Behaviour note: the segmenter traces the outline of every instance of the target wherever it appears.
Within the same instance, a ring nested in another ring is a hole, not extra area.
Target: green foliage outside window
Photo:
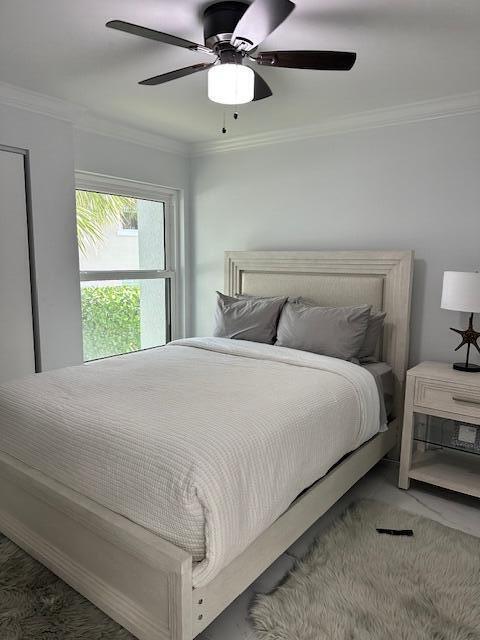
[[[132,283],[128,285],[114,286],[90,286],[82,287],[82,312],[84,357],[86,361],[118,354],[139,350],[141,346],[140,331],[140,285]]]
[[[98,247],[103,241],[105,229],[111,224],[123,223],[126,219],[130,225],[137,219],[137,204],[135,199],[123,196],[78,190],[76,190],[77,235],[79,248],[82,254],[86,255],[88,245]]]

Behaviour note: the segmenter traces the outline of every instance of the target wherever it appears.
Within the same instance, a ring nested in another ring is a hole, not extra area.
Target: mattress
[[[36,375],[0,386],[0,449],[50,477],[135,522],[191,553],[194,564],[193,578],[195,586],[205,585],[287,509],[293,499],[330,469],[341,458],[373,436],[380,428],[380,401],[374,377],[362,367],[336,359],[273,346],[219,338],[179,340],[165,347]]]
[[[394,385],[394,374],[391,366],[384,362],[376,361],[374,362],[370,362],[360,365],[372,374],[375,380],[380,398],[381,423],[386,424],[391,417],[393,409]]]

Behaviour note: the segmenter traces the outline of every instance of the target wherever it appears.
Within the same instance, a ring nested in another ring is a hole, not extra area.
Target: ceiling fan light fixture
[[[112,20],[105,24],[108,28],[196,52],[213,56],[213,61],[198,63],[141,80],[139,85],[156,86],[208,70],[208,96],[210,100],[227,106],[262,100],[271,96],[272,91],[260,74],[253,70],[252,65],[269,66],[273,68],[347,71],[352,68],[356,60],[356,53],[341,51],[298,50],[276,51],[258,51],[257,47],[290,16],[296,5],[290,0],[216,0],[204,10],[204,45],[174,35],[120,20]],[[249,66],[243,65],[246,60]]]
[[[211,67],[208,72],[208,98],[212,101],[222,104],[231,105],[244,104],[252,101],[254,97],[255,74],[251,68],[240,64],[230,63],[223,63]]]

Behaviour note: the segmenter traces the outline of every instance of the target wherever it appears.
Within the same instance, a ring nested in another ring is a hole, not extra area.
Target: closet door
[[[0,148],[0,383],[35,372],[35,361],[28,240],[27,205],[25,182],[24,155]]]

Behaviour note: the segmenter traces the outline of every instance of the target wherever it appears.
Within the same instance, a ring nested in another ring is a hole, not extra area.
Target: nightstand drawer
[[[469,416],[480,419],[480,391],[478,387],[470,387],[466,385],[460,385],[449,382],[438,380],[417,378],[415,386],[414,403],[417,406],[435,410],[435,409],[463,416]]]

